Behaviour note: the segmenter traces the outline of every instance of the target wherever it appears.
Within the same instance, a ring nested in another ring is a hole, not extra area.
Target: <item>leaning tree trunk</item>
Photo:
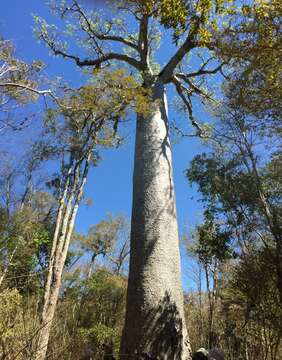
[[[140,115],[137,120],[135,158],[133,186],[133,208],[132,213],[130,262],[125,326],[123,332],[120,354],[120,359],[155,359],[184,360],[192,358],[185,324],[183,304],[183,296],[181,283],[179,241],[177,223],[170,143],[168,129],[167,106],[164,86],[157,82],[152,88],[153,95],[152,114],[144,119]]]
[[[51,330],[53,323],[62,281],[62,275],[67,255],[77,213],[78,209],[83,193],[84,188],[87,178],[91,154],[90,151],[85,160],[83,173],[80,180],[80,170],[81,164],[79,163],[75,166],[73,183],[72,187],[69,189],[69,179],[67,178],[57,217],[57,222],[53,240],[53,243],[48,271],[47,280],[45,288],[43,309],[38,341],[35,357],[36,360],[44,360],[46,357]],[[71,175],[71,167],[70,167],[69,175]],[[66,195],[69,190],[69,195]]]

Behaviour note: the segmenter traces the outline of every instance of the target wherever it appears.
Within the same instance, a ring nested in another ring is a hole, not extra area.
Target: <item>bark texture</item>
[[[176,213],[171,154],[171,148],[169,138],[166,97],[163,84],[158,82],[152,86],[153,98],[151,115],[146,118],[138,117],[137,122],[133,190],[133,202],[131,232],[130,266],[127,299],[127,309],[120,354],[120,359],[155,359],[184,360],[192,358],[185,323],[183,305],[183,297],[181,281],[179,243]]]

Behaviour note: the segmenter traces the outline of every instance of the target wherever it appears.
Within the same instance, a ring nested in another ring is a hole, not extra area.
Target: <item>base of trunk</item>
[[[168,293],[159,304],[159,305],[149,311],[144,312],[142,317],[138,321],[140,325],[142,322],[142,327],[125,329],[123,335],[124,339],[121,348],[120,359],[131,359],[172,360],[186,360],[191,359],[190,345],[187,336],[185,325],[183,318],[179,312],[175,303]]]

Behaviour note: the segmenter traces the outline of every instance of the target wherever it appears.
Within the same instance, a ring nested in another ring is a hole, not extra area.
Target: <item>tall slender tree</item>
[[[107,86],[107,73],[101,82],[96,81],[96,86],[85,86],[69,94],[67,98],[62,101],[63,107],[57,111],[49,110],[47,114],[47,121],[48,127],[55,136],[53,140],[57,140],[58,154],[61,158],[61,172],[51,183],[57,190],[58,207],[46,282],[44,294],[43,307],[39,332],[36,359],[40,360],[46,357],[50,335],[55,314],[62,279],[62,275],[67,256],[74,225],[80,202],[82,198],[90,167],[97,163],[97,150],[99,146],[110,146],[115,144],[115,131],[114,126],[116,121],[124,112],[124,108],[130,98],[122,90],[122,84],[119,80],[119,76],[111,76],[111,85],[115,87],[115,94],[105,90]],[[102,98],[107,99],[102,106]]]
[[[226,222],[236,237],[240,250],[244,254],[254,240],[263,248],[271,248],[275,243],[276,251],[276,256],[273,260],[277,273],[277,287],[281,303],[282,296],[281,255],[281,196],[281,178],[278,174],[281,166],[281,155],[279,133],[273,124],[269,127],[255,118],[248,117],[243,113],[228,108],[221,112],[222,117],[214,133],[214,138],[216,145],[211,153],[198,155],[193,159],[191,167],[187,172],[190,181],[197,183],[205,201],[208,214],[226,217]]]
[[[137,118],[135,156],[133,182],[133,200],[131,234],[131,250],[126,317],[121,347],[121,358],[137,358],[144,357],[167,359],[191,359],[191,352],[184,317],[181,281],[179,246],[173,178],[166,89],[169,84],[173,85],[183,102],[192,124],[195,128],[197,135],[203,135],[203,130],[194,117],[192,107],[192,99],[198,96],[202,100],[210,100],[210,94],[205,88],[206,78],[217,73],[222,73],[223,63],[216,60],[216,50],[219,43],[219,35],[232,25],[232,20],[226,22],[222,19],[233,16],[234,10],[231,2],[207,0],[192,1],[176,0],[123,0],[117,1],[104,11],[97,9],[88,11],[90,2],[84,9],[77,0],[59,2],[52,2],[52,9],[63,19],[67,21],[67,33],[88,51],[86,59],[79,51],[67,46],[54,25],[50,25],[38,17],[35,18],[39,25],[37,30],[38,36],[56,55],[72,61],[80,68],[98,69],[108,66],[128,66],[147,92],[150,111],[146,113],[138,113]],[[167,44],[170,43],[170,50],[174,49],[174,53],[162,67],[155,63],[155,55],[161,36]]]

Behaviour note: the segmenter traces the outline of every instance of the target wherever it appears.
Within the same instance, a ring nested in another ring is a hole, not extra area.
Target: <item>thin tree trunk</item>
[[[266,219],[271,232],[275,240],[276,246],[276,263],[277,281],[277,285],[281,306],[282,304],[282,240],[281,229],[280,224],[276,221],[275,214],[272,213],[270,205],[263,191],[263,186],[257,170],[256,163],[251,149],[248,149],[250,158],[251,160],[253,173],[255,176],[258,193],[262,208],[265,214]]]
[[[167,106],[164,86],[160,82],[152,86],[153,99],[151,115],[145,118],[138,116],[137,120],[133,191],[133,207],[132,214],[130,263],[125,326],[122,337],[120,359],[140,359],[144,358],[153,359],[185,360],[191,358],[191,354],[184,317],[183,296],[181,282],[179,243],[176,215],[175,199],[172,169],[171,150],[168,131]]]
[[[70,180],[73,168],[73,166],[72,162],[71,162],[68,169],[66,178],[63,191],[60,200],[59,205],[56,222],[53,238],[51,251],[49,263],[49,267],[45,286],[44,297],[44,307],[47,303],[50,296],[50,290],[53,277],[54,264],[55,258],[55,254],[57,247],[58,239],[60,230],[61,230],[63,218],[65,207],[65,203],[67,200],[67,196],[70,184]],[[44,314],[44,309],[43,312]]]
[[[94,265],[97,255],[98,254],[94,253],[91,258],[91,261],[88,268],[87,277],[88,281],[91,278],[93,270]]]
[[[208,295],[209,311],[209,315],[208,334],[208,344],[209,348],[212,348],[213,344],[213,302],[211,290],[210,285],[210,281],[209,277],[208,266],[206,262],[204,265],[204,266],[206,281],[207,291]]]
[[[246,339],[245,344],[245,354],[246,360],[249,360],[248,347],[248,343]]]
[[[0,289],[1,287],[1,286],[8,271],[10,265],[12,261],[17,250],[17,246],[15,246],[14,250],[12,252],[11,256],[10,256],[8,264],[6,265],[0,278]]]
[[[199,320],[200,338],[200,344],[203,344],[203,333],[204,335],[203,328],[204,328],[203,323],[203,311],[202,294],[202,269],[201,264],[202,263],[198,262],[199,274],[198,282],[199,300],[199,314],[200,316]]]
[[[66,199],[67,191],[64,190],[63,196],[67,202],[65,206],[62,207],[62,212],[59,208],[58,216],[60,223],[55,230],[54,239],[55,247],[52,248],[52,254],[53,258],[49,265],[48,279],[47,279],[44,299],[44,303],[42,315],[41,326],[37,350],[36,360],[44,360],[46,356],[50,335],[53,320],[59,295],[60,285],[61,287],[62,274],[68,251],[70,241],[78,208],[83,192],[87,177],[90,158],[91,154],[89,154],[86,160],[81,181],[79,180],[80,164],[76,166],[75,171],[73,185],[67,200]]]
[[[251,170],[246,162],[246,166],[250,172],[254,175],[260,203],[270,230],[275,240],[276,246],[276,261],[277,285],[281,306],[282,304],[282,235],[281,226],[277,220],[276,215],[272,210],[268,200],[263,190],[263,186],[257,167],[257,162],[253,152],[252,148],[244,134],[242,136],[246,150],[251,162]],[[243,150],[239,144],[240,151],[244,154],[244,148]]]

